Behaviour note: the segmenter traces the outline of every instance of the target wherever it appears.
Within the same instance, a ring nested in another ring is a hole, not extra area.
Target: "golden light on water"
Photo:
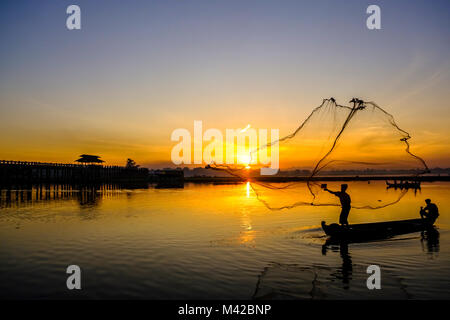
[[[250,244],[254,243],[255,239],[255,231],[251,230],[250,230],[243,232],[239,238],[239,242],[242,244]]]
[[[252,220],[248,212],[245,208],[242,212],[241,219],[241,226],[244,230],[240,232],[238,239],[239,243],[246,245],[254,245],[255,239],[255,232],[253,229],[252,224]],[[249,197],[249,189],[250,187],[249,182],[247,182],[247,197]]]

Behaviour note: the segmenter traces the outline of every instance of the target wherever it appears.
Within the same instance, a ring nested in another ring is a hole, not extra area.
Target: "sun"
[[[240,163],[246,165],[246,169],[249,169],[250,167],[250,163],[252,159],[251,158],[250,154],[240,154],[242,155],[238,155],[237,159],[238,163]]]

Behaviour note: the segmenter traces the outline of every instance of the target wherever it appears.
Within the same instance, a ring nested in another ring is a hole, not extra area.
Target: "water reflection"
[[[349,252],[349,241],[344,240],[336,241],[328,238],[322,246],[322,255],[326,255],[329,250],[333,252],[339,252],[342,262],[341,267],[331,274],[333,278],[342,281],[344,289],[349,289],[352,278],[353,264],[351,256]],[[421,232],[420,242],[422,247],[422,250],[432,258],[437,258],[440,249],[439,244],[439,232],[435,226],[422,231]]]
[[[341,268],[342,280],[344,284],[344,289],[348,289],[352,274],[352,262],[351,257],[348,250],[348,243],[345,242],[340,245],[340,255],[342,259],[342,266]],[[336,277],[339,278],[339,276]]]
[[[421,232],[421,237],[420,242],[421,240],[422,250],[427,253],[428,253],[431,258],[437,257],[440,249],[439,240],[440,235],[438,230],[435,228],[430,228],[427,230],[425,230]]]
[[[246,185],[246,197],[249,198],[250,198],[250,182],[247,182]]]
[[[425,197],[433,199],[442,209],[438,222],[440,235],[432,230],[370,243],[331,243],[324,246],[325,256],[319,251],[325,237],[319,226],[321,220],[337,221],[339,211],[334,207],[319,207],[310,206],[280,211],[269,211],[257,199],[249,184],[224,185],[220,184],[189,184],[183,189],[160,190],[146,184],[141,186],[119,185],[50,185],[18,187],[0,190],[0,211],[0,273],[6,281],[0,281],[0,297],[65,297],[66,288],[55,275],[55,269],[62,270],[69,264],[75,262],[96,273],[96,277],[86,278],[86,298],[193,298],[248,299],[255,291],[254,298],[293,299],[406,299],[410,297],[425,299],[450,297],[450,281],[448,265],[450,250],[444,244],[449,242],[450,204],[449,183],[425,184],[419,200],[410,192],[397,205],[378,210],[355,210],[350,217],[350,223],[363,223],[409,219],[414,218]],[[373,262],[383,266],[383,290],[366,290],[367,266]],[[384,192],[394,194],[393,190],[386,190],[384,184],[372,182],[367,190],[359,182],[354,185],[355,201],[367,196],[367,192],[376,192],[384,200]],[[36,264],[41,269],[36,279]]]
[[[349,253],[348,244],[347,240],[340,242],[338,247],[340,255],[342,259],[342,264],[341,268],[337,268],[337,272],[332,273],[332,277],[342,281],[344,285],[344,289],[349,289],[350,280],[352,279],[352,274],[353,266],[351,256]],[[336,245],[330,246],[327,241],[322,247],[322,255],[326,255],[329,248],[334,252],[338,251]]]
[[[18,208],[32,206],[49,201],[56,202],[72,201],[75,200],[78,202],[80,208],[87,209],[97,207],[103,199],[109,199],[120,196],[123,189],[145,189],[149,188],[149,184],[145,183],[139,184],[88,184],[78,185],[56,184],[45,184],[20,186],[0,189],[0,209],[5,208]],[[127,193],[127,197],[131,197],[131,193]]]

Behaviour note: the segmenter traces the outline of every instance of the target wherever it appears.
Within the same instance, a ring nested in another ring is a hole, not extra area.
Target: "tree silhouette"
[[[135,161],[129,158],[127,159],[126,168],[132,169],[136,169],[139,168],[139,164],[138,166]]]

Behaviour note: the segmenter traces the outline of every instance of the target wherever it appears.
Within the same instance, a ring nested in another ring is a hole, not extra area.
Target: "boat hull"
[[[333,238],[353,240],[364,239],[371,239],[384,238],[392,236],[425,230],[433,226],[434,219],[420,218],[419,219],[415,219],[396,221],[362,224],[355,224],[347,226],[342,226],[335,223],[328,225],[322,220],[322,228],[327,235]]]

